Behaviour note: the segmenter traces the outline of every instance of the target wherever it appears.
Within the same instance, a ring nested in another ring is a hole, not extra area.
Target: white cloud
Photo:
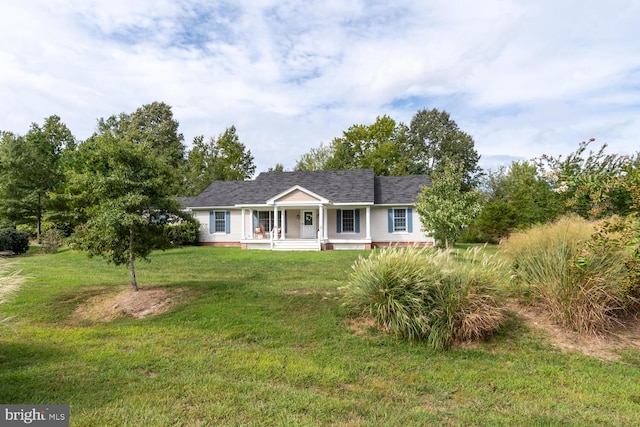
[[[339,135],[352,124],[373,122],[376,116],[387,114],[407,123],[418,109],[435,107],[449,111],[461,128],[474,136],[479,153],[529,158],[546,153],[569,153],[582,140],[591,137],[610,144],[612,151],[638,152],[640,89],[636,83],[640,69],[640,39],[636,37],[640,6],[631,0],[550,2],[498,1],[408,1],[310,2],[255,0],[236,2],[121,0],[106,2],[77,0],[37,1],[3,4],[0,33],[0,129],[24,134],[30,124],[57,113],[79,138],[88,138],[98,118],[129,111],[157,99],[171,105],[188,143],[195,135],[217,136],[234,123],[241,141],[254,153],[259,172],[278,162],[291,168],[302,153]]]

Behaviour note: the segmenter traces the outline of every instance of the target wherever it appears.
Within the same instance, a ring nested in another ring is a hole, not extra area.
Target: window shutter
[[[360,233],[360,209],[356,209],[354,213],[355,232],[358,233]]]
[[[388,211],[388,231],[389,233],[393,233],[394,225],[394,212],[392,208],[389,208]]]
[[[287,216],[287,211],[284,211],[284,226],[285,234],[288,233],[288,229]]]
[[[342,213],[340,209],[339,210],[338,208],[336,217],[337,219],[337,224],[336,229],[337,233],[341,233],[342,231]]]
[[[258,211],[253,211],[253,228],[255,229],[258,225]]]
[[[225,232],[226,234],[230,234],[230,219],[231,215],[229,210],[228,209],[225,213]]]
[[[209,232],[210,234],[214,234],[215,230],[215,216],[213,211],[210,211],[209,220]]]
[[[407,211],[407,229],[409,233],[411,233],[413,232],[412,215],[412,208],[408,208]]]

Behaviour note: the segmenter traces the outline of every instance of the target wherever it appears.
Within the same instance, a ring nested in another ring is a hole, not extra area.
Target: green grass
[[[151,263],[139,263],[138,277],[141,287],[186,288],[181,303],[171,312],[139,320],[124,317],[108,323],[75,322],[69,317],[77,305],[96,294],[95,286],[116,287],[127,286],[127,268],[114,266],[65,249],[55,255],[35,255],[18,258],[18,267],[28,279],[1,309],[14,320],[0,329],[0,403],[70,403],[72,426],[151,426],[374,425],[529,425],[533,426],[640,425],[639,352],[628,348],[621,362],[605,362],[577,354],[564,354],[552,347],[542,334],[511,319],[492,341],[476,347],[437,352],[417,343],[407,343],[362,326],[364,333],[356,333],[348,326],[346,309],[341,305],[341,288],[360,251],[309,253],[245,251],[233,248],[194,247],[154,253]]]

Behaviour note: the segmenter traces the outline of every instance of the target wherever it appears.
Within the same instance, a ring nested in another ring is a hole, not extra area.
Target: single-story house
[[[424,175],[404,176],[374,176],[373,170],[308,171],[298,172],[262,172],[255,179],[246,181],[215,181],[199,195],[183,202],[199,221],[201,225],[199,240],[202,245],[237,246],[248,249],[300,250],[362,249],[393,245],[434,245],[434,239],[425,235],[413,204],[422,187],[431,185],[429,177]]]

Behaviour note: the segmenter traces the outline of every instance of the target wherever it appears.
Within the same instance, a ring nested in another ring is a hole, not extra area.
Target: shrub
[[[477,220],[478,227],[484,232],[487,237],[487,242],[494,243],[499,243],[501,239],[506,238],[515,229],[518,224],[518,212],[514,206],[505,202],[497,201],[485,205]]]
[[[498,264],[478,255],[478,250],[467,252],[464,262],[457,262],[450,251],[410,248],[392,248],[373,253],[369,258],[359,258],[353,266],[346,289],[345,304],[357,313],[372,316],[379,327],[399,337],[411,340],[423,340],[435,348],[448,348],[455,342],[481,339],[498,328],[504,317],[503,310],[499,307],[496,286],[500,280],[502,270]]]
[[[11,251],[15,254],[23,254],[28,250],[29,246],[29,235],[25,232],[13,229],[14,228],[5,228],[0,230],[0,251]]]
[[[193,220],[191,221],[185,221],[181,223],[173,225],[168,225],[164,227],[164,231],[167,238],[171,245],[172,246],[195,245],[198,241],[199,222]]]
[[[626,274],[624,263],[625,255],[618,247],[605,245],[596,250],[590,243],[596,224],[577,217],[564,217],[553,224],[537,226],[525,232],[513,234],[505,244],[505,252],[511,262],[515,286],[520,296],[529,302],[540,303],[551,313],[558,323],[585,334],[599,334],[610,328],[628,300],[628,294],[624,289]]]
[[[44,252],[51,254],[56,253],[59,247],[62,246],[62,242],[64,238],[64,233],[60,230],[53,228],[45,231],[42,235],[42,242],[41,244]]]

